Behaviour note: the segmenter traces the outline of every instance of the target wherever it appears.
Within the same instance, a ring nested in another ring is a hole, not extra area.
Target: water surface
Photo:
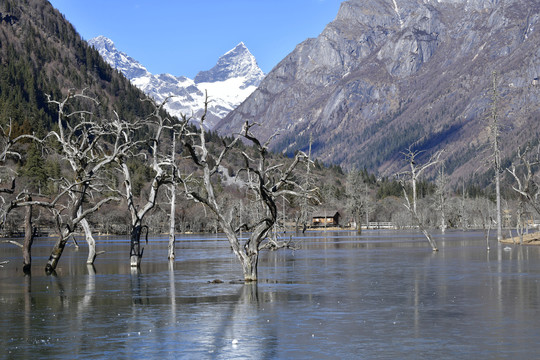
[[[434,253],[420,234],[389,231],[366,231],[359,237],[349,232],[310,232],[295,239],[301,250],[284,250],[263,253],[259,269],[259,283],[250,285],[234,283],[242,277],[241,268],[221,235],[183,236],[177,242],[177,258],[172,266],[167,263],[167,239],[152,239],[146,247],[140,272],[129,268],[129,244],[125,238],[98,238],[98,250],[106,250],[91,268],[85,264],[87,248],[68,247],[60,261],[56,276],[46,276],[43,270],[52,244],[52,239],[38,239],[34,244],[32,276],[23,276],[20,249],[10,244],[0,244],[0,261],[9,261],[0,271],[0,323],[1,359],[146,358],[185,359],[470,359],[533,359],[540,353],[539,301],[540,297],[540,247],[501,245],[491,240],[489,253],[482,233],[456,231],[434,237],[441,251]],[[221,284],[209,283],[215,279],[223,280]]]

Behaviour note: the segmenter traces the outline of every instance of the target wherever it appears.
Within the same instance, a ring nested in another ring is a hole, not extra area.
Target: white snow
[[[256,88],[264,76],[257,64],[255,59],[242,42],[221,57],[214,68],[205,73],[204,82],[197,83],[192,79],[182,76],[178,77],[171,74],[152,74],[141,64],[126,54],[116,49],[113,42],[104,36],[99,36],[89,41],[99,52],[106,62],[124,74],[134,85],[159,102],[171,97],[165,107],[171,115],[176,116],[196,114],[204,109],[205,93],[208,93],[210,103],[208,109],[209,113],[207,127],[212,128],[221,119],[247,98]],[[220,78],[212,78],[213,74]]]
[[[394,5],[394,9],[398,17],[401,26],[402,28],[404,23],[399,12],[398,3],[397,5],[397,0],[392,0]]]
[[[233,78],[223,81],[198,83],[197,86],[201,89],[207,90],[210,98],[222,100],[226,103],[235,104],[241,102],[251,94],[256,88],[255,86],[249,86],[243,89],[241,87],[245,82],[245,78]]]

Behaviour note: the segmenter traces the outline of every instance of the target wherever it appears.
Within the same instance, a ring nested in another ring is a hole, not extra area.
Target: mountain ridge
[[[265,139],[278,128],[282,134],[271,143],[273,150],[293,153],[296,149],[307,150],[311,136],[314,156],[328,163],[339,164],[347,168],[365,168],[387,176],[399,172],[405,166],[402,153],[411,144],[416,143],[416,149],[427,154],[445,148],[447,166],[454,179],[469,178],[479,171],[478,164],[485,161],[485,149],[489,147],[485,120],[491,103],[490,94],[493,71],[499,74],[499,113],[507,130],[502,142],[503,154],[510,156],[518,139],[533,139],[536,133],[535,121],[540,113],[538,87],[530,87],[540,72],[540,50],[534,45],[540,43],[540,4],[534,1],[448,0],[435,1],[419,0],[351,0],[343,2],[335,19],[315,38],[302,42],[268,74],[255,92],[215,127],[223,135],[234,133],[244,121],[257,121],[263,124],[255,133]]]
[[[169,99],[165,107],[173,116],[191,115],[200,116],[203,111],[206,94],[208,94],[210,102],[208,108],[206,126],[211,129],[214,125],[252,93],[265,75],[258,66],[255,58],[242,42],[219,58],[216,64],[212,69],[199,72],[194,79],[183,76],[176,76],[168,73],[153,75],[140,63],[115,47],[114,42],[104,36],[99,36],[88,41],[110,65],[123,73],[131,82],[145,93],[159,102]]]

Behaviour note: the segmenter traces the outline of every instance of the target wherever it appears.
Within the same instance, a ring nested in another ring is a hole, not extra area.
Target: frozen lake
[[[487,252],[483,233],[458,231],[435,235],[440,251],[434,254],[424,238],[414,232],[364,231],[360,237],[350,232],[310,232],[295,239],[302,249],[263,253],[259,267],[259,283],[248,285],[229,283],[242,278],[241,267],[221,235],[183,236],[177,242],[177,258],[172,267],[168,265],[166,239],[152,239],[146,247],[140,272],[132,272],[129,266],[129,244],[127,239],[98,238],[98,249],[107,251],[98,257],[94,268],[85,266],[87,251],[83,240],[79,251],[69,246],[60,260],[56,276],[45,276],[44,269],[52,243],[51,239],[38,239],[34,242],[32,276],[23,276],[21,250],[11,244],[0,244],[0,262],[10,260],[0,271],[0,359],[146,358],[174,359],[533,359],[540,355],[540,247],[499,245],[494,239],[490,241],[491,250]],[[215,279],[224,280],[219,284],[208,283]]]

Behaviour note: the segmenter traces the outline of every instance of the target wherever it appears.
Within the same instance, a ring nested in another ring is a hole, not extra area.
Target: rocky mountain
[[[90,40],[89,44],[97,49],[104,59],[112,66],[123,73],[132,83],[148,95],[160,102],[168,97],[172,97],[165,108],[173,115],[190,114],[200,115],[204,108],[205,95],[206,91],[211,101],[208,108],[207,127],[212,128],[221,119],[237,106],[254,91],[264,77],[263,73],[257,64],[256,60],[243,43],[238,44],[235,48],[223,55],[212,69],[199,72],[193,80],[183,76],[176,76],[169,74],[153,75],[140,63],[115,47],[113,41],[103,36],[99,36]]]
[[[307,150],[311,135],[313,139],[312,149],[316,157],[328,163],[340,164],[346,167],[366,168],[389,176],[404,167],[402,152],[414,143],[414,150],[423,151],[426,156],[439,149],[445,149],[446,168],[454,180],[484,172],[489,153],[487,121],[493,102],[493,79],[496,72],[496,109],[502,128],[502,151],[508,157],[515,151],[517,145],[528,140],[539,141],[540,100],[540,2],[533,0],[350,0],[343,2],[336,17],[317,38],[308,39],[300,44],[267,75],[255,92],[216,126],[220,134],[230,134],[238,130],[245,121],[262,122],[257,134],[266,139],[278,128],[281,134],[272,141],[273,150],[292,152],[298,149]]]

